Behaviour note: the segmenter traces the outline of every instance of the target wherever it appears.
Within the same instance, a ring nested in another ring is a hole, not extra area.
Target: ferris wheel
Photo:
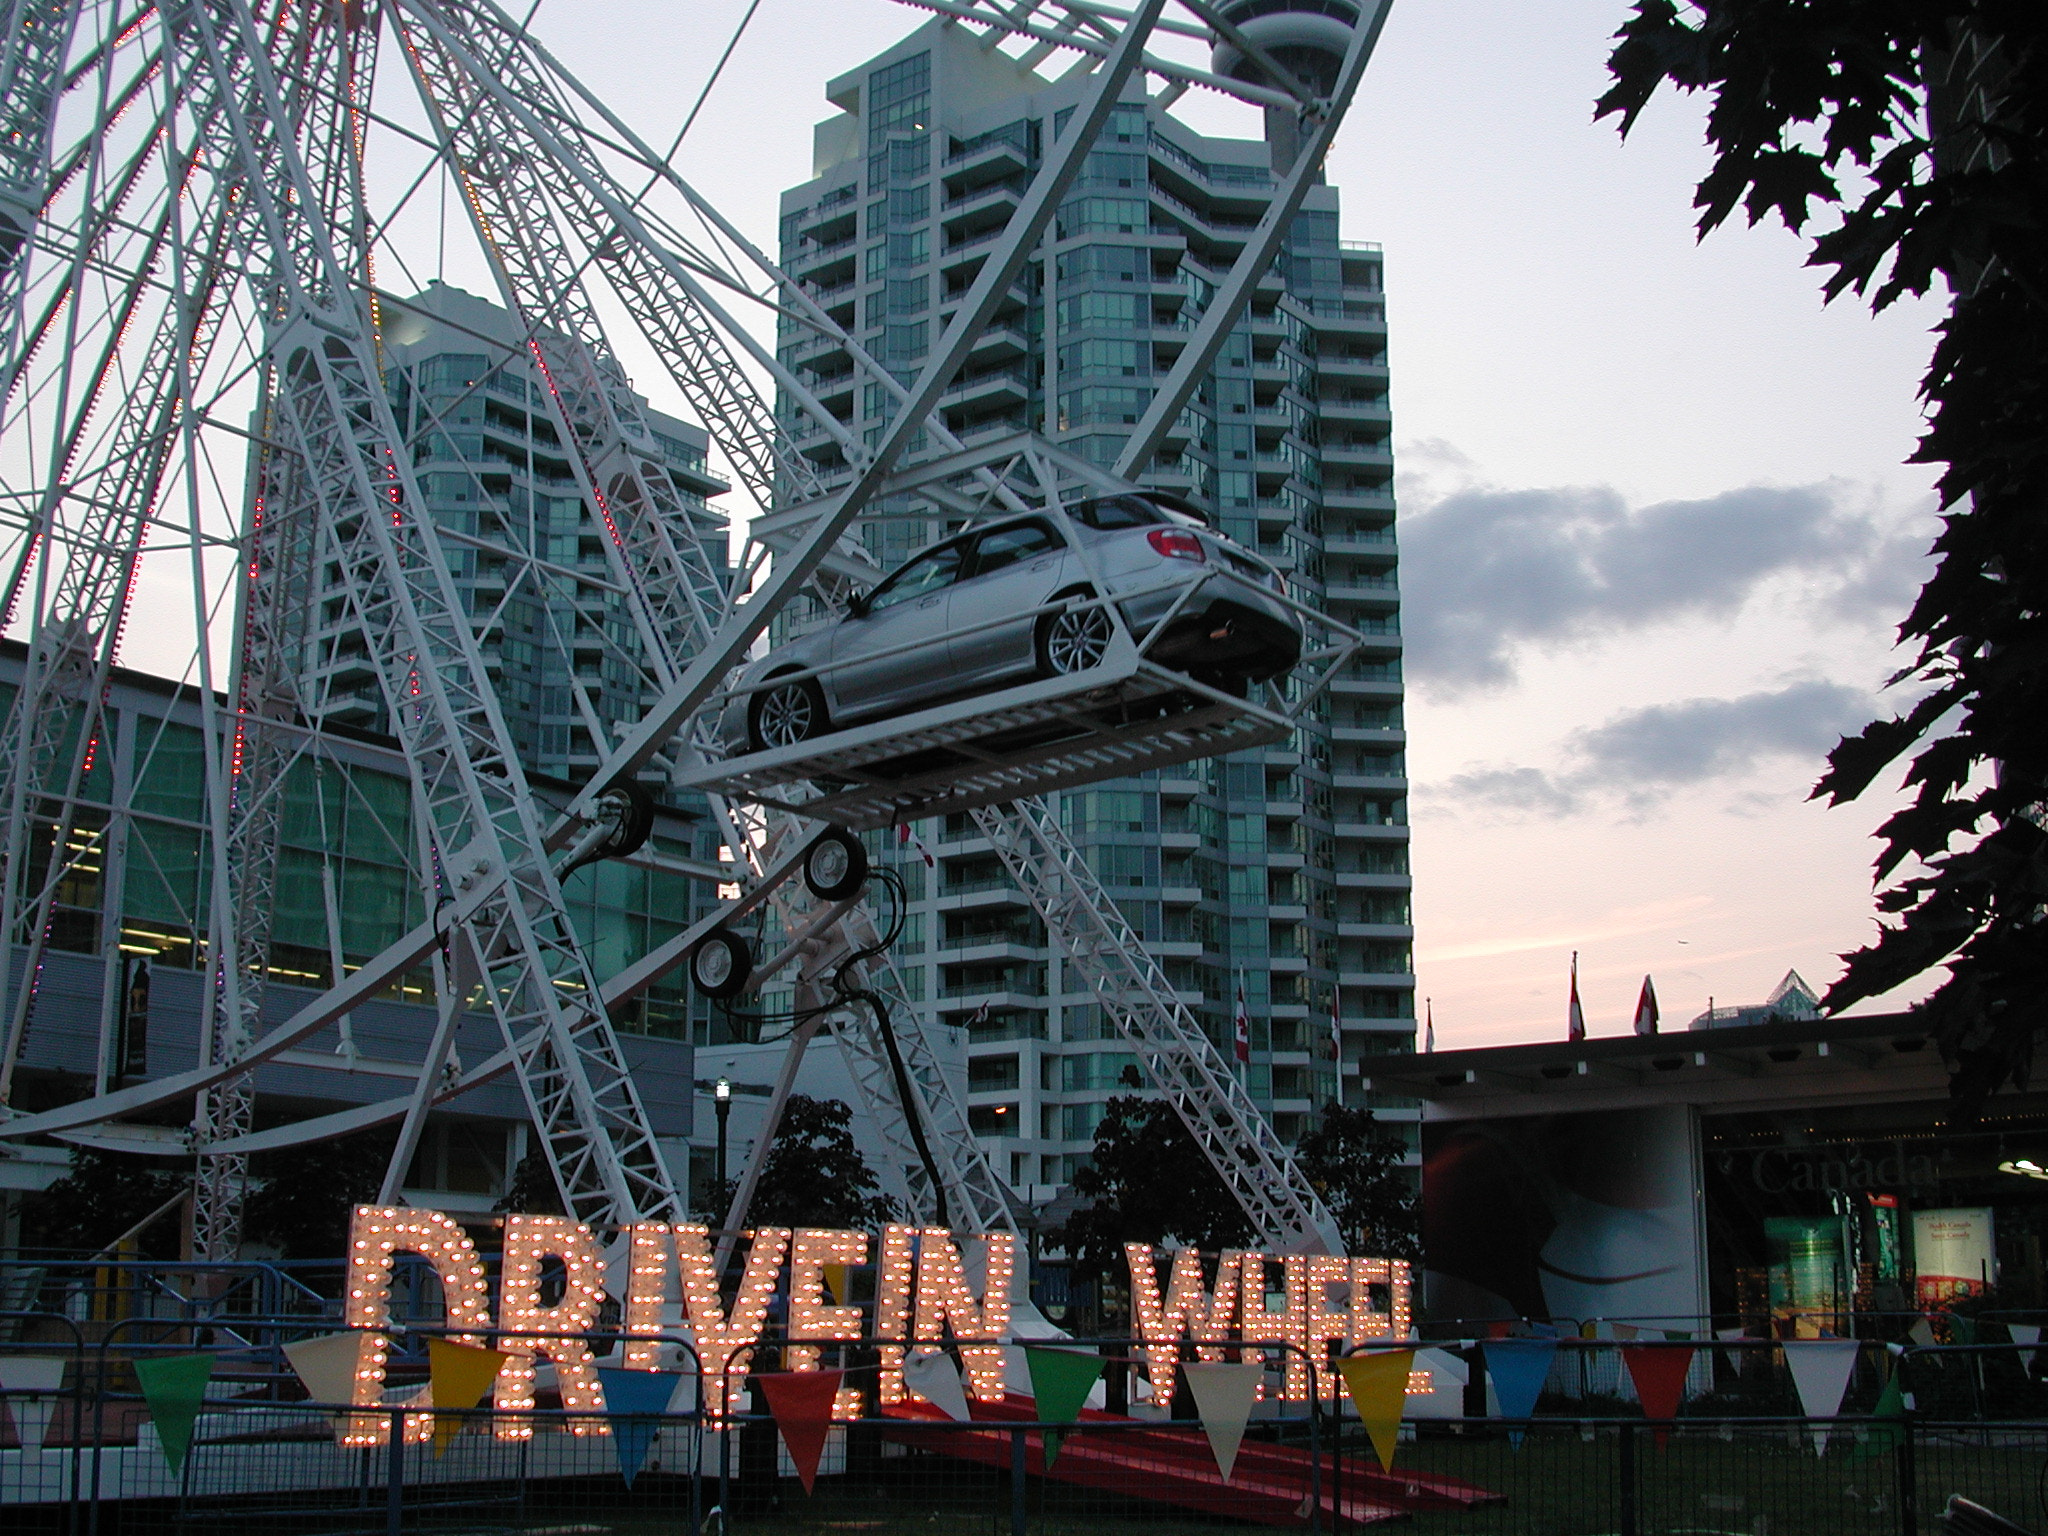
[[[1205,674],[1095,584],[1069,597],[1081,660],[974,700],[766,739],[724,730],[765,688],[746,668],[761,636],[799,599],[842,612],[879,573],[857,534],[886,512],[964,523],[1033,512],[1075,535],[1074,509],[1133,490],[1271,263],[1361,79],[1386,3],[921,1],[1028,62],[1063,51],[1088,69],[1088,86],[915,378],[899,379],[495,0],[9,0],[0,11],[0,533],[7,540],[5,623],[29,648],[0,742],[0,929],[13,992],[0,1028],[0,1104],[35,1023],[38,975],[65,871],[113,835],[126,809],[87,788],[113,666],[140,627],[161,670],[184,669],[207,715],[204,830],[211,844],[202,1047],[196,1067],[0,1122],[0,1139],[80,1130],[193,1104],[196,1257],[233,1256],[250,1153],[384,1123],[402,1127],[386,1190],[394,1195],[430,1108],[497,1077],[516,1081],[568,1210],[599,1228],[685,1216],[612,1022],[622,1004],[679,967],[735,992],[785,972],[807,1005],[765,1133],[813,1036],[837,1040],[925,1218],[1007,1228],[1013,1215],[861,902],[859,830],[952,810],[970,813],[1271,1245],[1296,1249],[1332,1244],[1335,1223],[1047,809],[1040,793],[1281,739],[1356,647],[1356,634],[1297,603],[1298,659],[1251,684]],[[962,444],[936,407],[1049,224],[1128,83],[1148,76],[1163,95],[1220,90],[1264,109],[1289,148],[1272,200],[1110,469],[1025,431]],[[580,579],[503,525],[491,537],[526,580],[601,583],[628,637],[613,647],[640,703],[564,812],[537,798],[502,706],[480,616],[457,583],[387,382],[387,334],[420,285],[430,201],[445,187],[508,312],[577,493],[604,525],[602,572]],[[264,1014],[285,776],[320,745],[335,703],[328,660],[341,630],[359,647],[411,777],[426,921],[277,1024]],[[734,863],[702,874],[726,891],[716,912],[622,970],[603,975],[564,916],[563,873],[644,839],[646,787],[707,795]],[[250,1074],[423,964],[432,969],[440,1022],[406,1091],[367,1107],[256,1132]],[[719,531],[683,503],[619,353],[625,343],[657,363],[750,506],[747,542],[728,568]],[[833,341],[897,408],[880,441],[865,442],[759,334],[777,322]],[[448,1052],[458,1014],[480,1006],[495,1019],[502,1049],[457,1071]],[[772,909],[790,943],[777,957],[740,953],[733,924]]]

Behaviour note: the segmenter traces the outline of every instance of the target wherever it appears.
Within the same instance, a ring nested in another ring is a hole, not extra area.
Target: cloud
[[[1636,812],[1649,809],[1678,788],[1747,775],[1768,758],[1809,758],[1818,774],[1821,758],[1840,736],[1870,719],[1875,703],[1863,690],[1821,680],[1808,680],[1730,699],[1697,698],[1626,711],[1566,739],[1563,766],[1554,772],[1531,767],[1483,765],[1459,773],[1433,791],[1431,798],[1454,805],[1488,809],[1513,817],[1574,815],[1599,799],[1616,798]]]
[[[1853,508],[1845,485],[1827,484],[1790,488],[1748,487],[1701,500],[1664,502],[1631,510],[1617,492],[1603,487],[1509,491],[1470,487],[1452,492],[1402,528],[1404,620],[1408,675],[1438,693],[1503,686],[1515,680],[1517,651],[1526,646],[1568,644],[1688,617],[1725,617],[1738,611],[1764,582],[1789,573],[1819,578],[1827,611],[1841,617],[1902,612],[1925,540],[1899,536],[1867,506]]]

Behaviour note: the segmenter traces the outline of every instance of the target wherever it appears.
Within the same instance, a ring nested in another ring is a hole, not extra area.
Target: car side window
[[[1010,565],[1062,548],[1062,542],[1047,523],[1033,521],[996,530],[982,536],[976,546],[972,575],[978,577]]]
[[[959,574],[962,552],[960,545],[952,545],[934,551],[907,564],[875,591],[866,606],[869,612],[882,610],[929,594],[950,585]]]

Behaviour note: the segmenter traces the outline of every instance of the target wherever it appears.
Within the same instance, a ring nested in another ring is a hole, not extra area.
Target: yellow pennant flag
[[[827,1263],[822,1266],[823,1278],[836,1306],[844,1306],[848,1304],[848,1265],[843,1263]]]
[[[1391,1471],[1414,1354],[1414,1350],[1394,1350],[1343,1358],[1337,1365],[1353,1403],[1365,1427],[1383,1470]]]
[[[435,1413],[433,1435],[436,1457],[444,1455],[448,1444],[459,1433],[463,1422],[456,1414],[476,1407],[493,1386],[507,1355],[502,1351],[461,1345],[438,1339],[427,1340],[429,1363],[429,1396],[434,1409],[451,1411]]]

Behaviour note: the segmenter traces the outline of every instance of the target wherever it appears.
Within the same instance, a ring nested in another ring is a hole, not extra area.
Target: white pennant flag
[[[1854,1339],[1826,1339],[1818,1340],[1786,1340],[1782,1346],[1805,1416],[1822,1420],[1836,1416],[1853,1372],[1860,1346]],[[1825,1428],[1815,1430],[1817,1454],[1824,1453],[1830,1432]]]
[[[955,1421],[968,1421],[970,1415],[958,1367],[950,1357],[939,1351],[917,1353],[907,1359],[903,1368],[903,1379],[908,1389],[940,1409]]]
[[[372,1337],[367,1334],[348,1332],[307,1339],[284,1347],[283,1352],[313,1402],[328,1405],[343,1405],[352,1402],[355,1379],[360,1368],[364,1344]]]
[[[2037,1353],[2033,1346],[2039,1345],[2042,1329],[2040,1324],[2030,1324],[2008,1323],[2007,1327],[2013,1343],[2027,1347],[2020,1352],[2023,1369],[2031,1369]]]
[[[57,1398],[61,1391],[66,1362],[62,1357],[0,1357],[0,1390],[8,1394],[7,1407],[13,1418],[19,1443],[24,1452],[41,1452]]]
[[[1183,1366],[1223,1481],[1229,1482],[1265,1367],[1260,1361],[1240,1362],[1194,1362]]]

